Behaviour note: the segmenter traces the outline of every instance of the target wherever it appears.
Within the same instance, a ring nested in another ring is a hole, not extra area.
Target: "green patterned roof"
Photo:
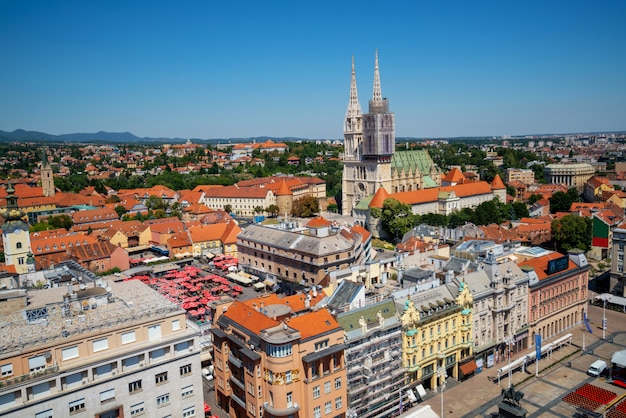
[[[362,315],[367,323],[378,323],[377,313],[380,311],[382,315],[385,319],[393,317],[397,314],[397,311],[393,299],[386,299],[388,300],[361,308],[342,313],[337,316],[337,321],[342,328],[347,332],[354,330],[360,330],[359,320]]]
[[[416,169],[423,175],[430,174],[434,164],[429,154],[426,150],[412,150],[410,151],[399,151],[393,154],[391,165],[392,170],[395,170],[399,172],[408,171],[413,171]]]
[[[359,210],[363,210],[365,211],[369,210],[369,205],[371,201],[374,197],[373,193],[372,195],[371,195],[360,200],[355,207],[355,209]]]
[[[424,176],[423,179],[423,186],[426,190],[426,188],[430,188],[439,187],[439,185],[429,176]]]

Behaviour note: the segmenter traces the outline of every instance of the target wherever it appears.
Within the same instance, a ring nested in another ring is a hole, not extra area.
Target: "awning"
[[[626,350],[622,350],[614,353],[611,358],[611,362],[621,367],[626,367]]]
[[[471,360],[471,361],[462,365],[460,365],[460,369],[463,374],[463,375],[467,376],[473,373],[476,369],[477,368],[475,360]]]

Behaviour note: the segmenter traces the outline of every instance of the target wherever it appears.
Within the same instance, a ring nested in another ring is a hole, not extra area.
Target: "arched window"
[[[21,242],[17,242],[16,244],[16,248],[19,249],[23,248],[22,247],[22,243]]]

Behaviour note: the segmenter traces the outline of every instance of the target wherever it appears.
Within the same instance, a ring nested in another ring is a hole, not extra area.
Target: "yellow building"
[[[457,289],[454,285],[443,285],[411,295],[400,309],[403,331],[403,340],[402,359],[406,374],[405,383],[411,387],[421,384],[428,389],[436,389],[438,385],[438,369],[445,370],[448,377],[459,379],[460,365],[471,362],[472,350],[472,314],[473,300],[468,286],[463,281]]]

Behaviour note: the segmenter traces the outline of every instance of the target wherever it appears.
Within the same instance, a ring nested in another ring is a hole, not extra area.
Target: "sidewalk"
[[[508,364],[508,361],[502,361],[492,367],[483,371],[462,382],[448,381],[443,393],[444,401],[444,417],[451,418],[471,417],[472,412],[496,401],[495,405],[501,398],[501,390],[508,388],[508,373],[501,375],[499,386],[497,377],[498,369]],[[572,334],[571,344],[565,344],[559,349],[553,351],[551,355],[542,357],[538,366],[540,372],[550,366],[563,361],[568,361],[571,355],[581,351],[583,337],[579,327],[574,327],[569,331],[545,341],[544,344],[551,342],[568,333]],[[519,368],[511,373],[511,383],[518,389],[523,389],[525,384],[534,380],[536,363],[532,362],[524,373]],[[441,417],[441,392],[437,393],[427,391],[426,400],[418,405],[429,405]],[[586,333],[585,338],[585,345],[588,347],[599,340],[598,335]],[[524,357],[535,350],[534,346],[511,356],[511,361]],[[497,411],[497,406],[493,411]]]

